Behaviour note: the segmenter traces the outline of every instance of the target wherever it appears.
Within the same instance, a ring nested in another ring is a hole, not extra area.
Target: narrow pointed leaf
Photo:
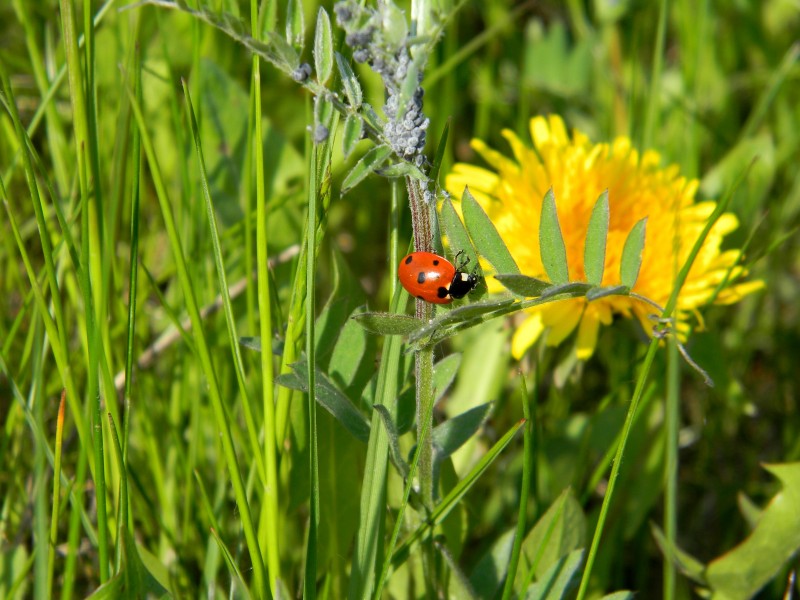
[[[620,270],[620,275],[621,283],[631,289],[633,289],[637,281],[642,259],[642,253],[645,241],[646,225],[647,218],[644,218],[635,224],[628,236],[624,245],[621,259]]]
[[[357,115],[349,114],[346,119],[344,125],[342,145],[343,143],[343,153],[345,158],[349,157],[357,142],[361,139],[362,131],[362,121]]]
[[[448,118],[439,140],[435,154],[433,164],[430,173],[430,179],[435,182],[437,182],[442,161],[446,150],[449,133],[450,123],[450,118]]]
[[[257,45],[263,47],[264,52],[268,53],[266,57],[270,57],[271,62],[290,70],[296,69],[300,63],[299,55],[293,46],[287,43],[285,39],[277,32],[269,32],[266,37],[267,43],[261,43]],[[258,46],[253,48],[258,51]]]
[[[477,255],[474,249],[466,229],[454,208],[452,201],[448,198],[443,202],[441,210],[441,224],[449,242],[450,251],[454,253],[463,252],[462,256],[459,260],[468,260],[470,265],[477,265]]]
[[[370,425],[366,419],[340,389],[323,373],[317,368],[315,375],[315,396],[318,404],[324,408],[350,433],[360,441],[365,443],[369,440]],[[308,393],[308,363],[304,360],[292,365],[293,373],[280,375],[277,379],[279,385]]]
[[[519,273],[520,271],[509,250],[486,213],[467,188],[464,189],[461,206],[465,225],[480,255],[491,263],[495,270],[500,273]]]
[[[603,278],[609,220],[608,189],[598,197],[590,219],[585,242],[584,255],[584,269],[587,282],[595,286],[601,285]]]
[[[529,586],[525,595],[525,600],[559,600],[568,596],[577,583],[584,557],[585,549],[577,549],[561,557],[552,565],[545,572],[537,581]]]
[[[539,236],[540,253],[547,276],[555,285],[569,282],[569,276],[566,250],[559,223],[558,218],[554,193],[551,188],[545,195],[542,205]]]
[[[615,295],[629,295],[630,289],[623,285],[618,285],[616,286],[595,287],[589,290],[586,294],[587,300],[592,301],[608,296]]]
[[[563,294],[567,294],[574,297],[583,296],[592,288],[589,284],[582,282],[569,282],[561,285],[550,286],[547,290],[542,293],[541,298],[545,299]]]
[[[493,403],[486,403],[473,408],[455,417],[446,420],[433,429],[433,439],[437,452],[437,459],[441,460],[456,451],[476,433],[485,421]]]
[[[495,460],[511,441],[526,421],[522,419],[510,428],[479,461],[463,479],[459,481],[434,509],[427,521],[423,524],[412,534],[395,550],[392,561],[396,565],[401,563],[407,557],[411,547],[425,532],[430,527],[440,524]]]
[[[340,73],[343,87],[349,103],[352,108],[357,109],[360,107],[363,101],[363,93],[359,82],[346,58],[337,52],[335,55],[336,62]]]
[[[412,163],[401,160],[400,161],[381,167],[377,168],[376,171],[379,175],[386,177],[410,177],[413,179],[421,181],[427,180],[427,176],[416,166]]]
[[[302,0],[288,0],[286,23],[286,39],[288,43],[294,47],[297,51],[301,53],[303,49],[304,37],[304,15],[303,11]]]
[[[315,70],[319,83],[325,84],[330,77],[333,65],[333,53],[332,36],[330,20],[328,14],[324,8],[320,7],[317,17],[313,54],[315,63]]]
[[[422,321],[410,316],[387,313],[364,313],[351,317],[369,332],[381,335],[407,335],[416,331],[423,326]]]
[[[525,297],[537,297],[542,295],[553,284],[536,278],[514,273],[508,274],[505,273],[494,276],[502,285],[515,294]]]
[[[383,405],[377,404],[372,407],[380,417],[382,423],[386,431],[390,449],[392,461],[398,469],[403,478],[407,478],[409,471],[409,466],[403,458],[400,448],[398,430],[388,410]]]
[[[387,158],[392,154],[392,150],[387,146],[377,146],[368,151],[356,164],[343,181],[341,191],[343,195],[349,191],[376,169],[383,165]]]

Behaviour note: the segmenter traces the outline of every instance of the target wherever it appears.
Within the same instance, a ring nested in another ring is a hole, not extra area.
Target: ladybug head
[[[457,270],[451,283],[449,289],[449,295],[453,298],[458,299],[462,298],[476,287],[479,280],[477,275]]]

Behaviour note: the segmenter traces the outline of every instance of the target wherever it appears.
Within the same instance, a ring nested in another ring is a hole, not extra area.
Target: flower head
[[[674,276],[683,264],[716,205],[713,201],[695,202],[698,181],[681,177],[677,166],[660,167],[660,155],[652,150],[639,155],[628,138],[620,137],[609,144],[594,144],[578,130],[569,135],[560,116],[534,117],[529,124],[534,149],[527,147],[511,130],[502,131],[514,154],[513,160],[476,139],[471,144],[493,170],[462,163],[456,164],[446,180],[446,189],[459,197],[466,185],[493,221],[523,274],[547,279],[540,255],[538,237],[542,199],[549,188],[553,187],[562,234],[565,242],[570,281],[585,281],[583,262],[584,244],[591,212],[600,193],[608,189],[610,217],[602,286],[619,285],[620,261],[625,241],[634,223],[647,216],[646,237],[638,280],[632,291],[663,306],[672,292]],[[583,360],[593,355],[600,324],[610,324],[614,314],[637,318],[648,332],[652,330],[654,307],[630,296],[609,296],[592,302],[580,297],[529,309],[527,319],[517,328],[512,343],[512,353],[518,358],[546,331],[548,345],[558,345],[577,328],[577,357]],[[762,286],[762,281],[736,282],[746,273],[739,264],[740,250],[720,250],[723,237],[738,227],[736,216],[727,212],[716,222],[697,256],[681,291],[674,316],[679,334],[686,335],[690,314],[708,302],[732,303]],[[500,291],[500,284],[489,279],[490,291]]]

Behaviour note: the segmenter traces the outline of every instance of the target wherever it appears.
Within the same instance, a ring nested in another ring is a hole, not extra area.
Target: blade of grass
[[[650,88],[648,92],[648,98],[644,129],[642,136],[642,148],[649,148],[653,146],[655,133],[658,128],[659,106],[662,97],[661,93],[663,64],[669,0],[659,0],[659,15],[657,24],[656,37],[653,49],[652,67],[650,77]]]
[[[53,250],[33,167],[30,154],[25,150],[27,146],[23,141],[26,136],[20,120],[9,80],[2,61],[0,61],[0,79],[7,102],[7,107],[15,128],[22,151],[23,166],[35,214],[52,303],[53,316],[51,317],[42,288],[39,284],[9,204],[4,184],[0,179],[0,191],[16,243],[25,267],[34,295],[37,307],[44,322],[58,370],[68,394],[68,401],[82,445],[89,446],[91,438],[84,418],[83,411],[66,354],[67,345],[64,323],[64,314],[53,256]],[[94,462],[90,462],[90,470],[94,473]]]
[[[81,285],[84,303],[86,334],[89,359],[87,366],[87,398],[92,405],[94,461],[97,467],[94,473],[97,514],[99,571],[101,584],[109,580],[110,574],[109,538],[106,488],[104,463],[103,414],[99,389],[100,359],[98,317],[98,307],[102,306],[101,235],[98,225],[101,219],[100,184],[90,190],[89,177],[97,184],[97,139],[93,134],[94,96],[94,75],[93,28],[91,22],[91,7],[84,0],[86,52],[84,72],[77,42],[77,29],[73,0],[59,0],[73,123],[73,137],[75,145],[81,206]]]
[[[360,503],[360,516],[353,557],[348,596],[351,600],[367,598],[371,596],[374,582],[376,561],[383,534],[385,515],[386,479],[389,453],[389,444],[388,435],[381,423],[381,418],[378,411],[373,411]],[[382,405],[393,415],[396,407],[402,340],[399,336],[391,336],[386,339],[379,369],[375,399],[374,403]],[[407,300],[406,292],[398,287],[391,304],[391,313],[397,313]]]
[[[677,342],[674,336],[670,336],[667,340],[667,372],[666,376],[667,394],[665,405],[666,437],[666,458],[664,468],[665,486],[664,509],[664,530],[670,548],[676,547],[677,539],[677,525],[678,507],[677,503],[678,471],[678,449],[680,398],[680,359]],[[665,600],[674,600],[676,591],[676,572],[675,563],[671,560],[663,560],[663,592]]]
[[[392,557],[392,564],[396,567],[408,554],[414,543],[418,540],[430,529],[439,525],[494,461],[510,442],[521,427],[525,426],[525,419],[521,419],[506,432],[495,444],[478,462],[463,479],[459,481],[447,495],[436,507],[426,521],[415,530],[395,551]]]
[[[278,537],[279,509],[278,501],[279,485],[277,469],[276,411],[275,407],[273,358],[269,343],[265,343],[265,352],[260,353],[264,438],[264,461],[266,476],[266,485],[263,491],[265,523],[265,544],[270,592],[274,597],[278,592],[276,581],[280,578],[280,546]],[[253,121],[254,125],[252,142],[254,165],[256,216],[256,266],[258,275],[257,286],[257,300],[261,340],[272,340],[271,293],[269,280],[266,190],[262,121],[261,75],[260,61],[255,54],[252,58],[251,72],[253,83]],[[256,0],[250,0],[251,31],[258,40],[261,36],[258,24],[258,5]]]
[[[593,537],[577,596],[577,600],[583,600],[586,596],[592,569],[610,507],[622,460],[632,427],[660,341],[659,337],[654,336],[647,350],[636,384],[622,430],[622,435],[613,462],[613,466]],[[680,270],[675,280],[674,286],[661,316],[662,319],[669,319],[677,304],[679,294],[688,276],[690,269],[715,223],[726,211],[734,192],[748,174],[748,169],[741,174],[719,202],[708,219]]]
[[[306,230],[308,234],[308,242],[309,250],[306,255],[305,339],[307,360],[309,365],[307,383],[308,387],[309,451],[309,477],[311,484],[309,504],[309,524],[304,579],[303,598],[316,599],[316,592],[319,514],[320,501],[319,494],[319,476],[316,387],[316,350],[315,319],[316,262],[319,238],[316,234],[322,220],[320,213],[323,207],[328,205],[324,197],[330,194],[330,176],[333,136],[329,135],[322,143],[312,143],[309,161],[308,196],[308,204]],[[323,126],[329,131],[334,131],[338,120],[332,110],[327,113],[332,120],[318,123],[315,117],[315,126]],[[329,28],[326,13],[320,8],[320,17]],[[321,108],[326,99],[316,98],[317,108]],[[329,52],[332,65],[332,49],[320,50]]]
[[[526,424],[523,435],[523,466],[517,526],[503,592],[502,600],[509,600],[514,593],[513,589],[526,530],[527,522],[527,506],[534,469],[533,440],[535,423],[531,418],[530,401],[524,377],[520,373],[520,395],[524,419]],[[531,400],[536,401],[535,397]]]
[[[66,402],[66,390],[64,389],[61,394],[56,425],[56,432],[53,487],[52,505],[50,529],[48,556],[48,563],[47,584],[46,591],[47,597],[52,597],[52,590],[54,574],[55,556],[55,551],[57,543],[58,525],[58,518],[60,511],[61,481],[61,470],[64,422]]]
[[[211,196],[208,178],[197,121],[188,88],[184,87],[184,95],[190,128],[193,138],[206,213],[212,243],[213,255],[217,272],[220,293],[222,300],[226,324],[236,377],[242,399],[242,404],[250,446],[251,455],[255,457],[258,474],[263,486],[267,486],[267,479],[264,458],[260,451],[259,434],[245,380],[244,367],[235,320],[233,312],[225,268],[214,206]]]
[[[239,468],[232,437],[209,347],[204,331],[193,286],[189,277],[187,265],[180,238],[171,210],[171,205],[163,182],[151,139],[148,134],[142,110],[131,90],[127,89],[135,117],[141,136],[142,145],[147,159],[170,245],[176,263],[177,275],[192,322],[198,357],[208,386],[207,390],[220,436],[223,452],[231,479],[237,507],[240,513],[245,537],[252,564],[257,597],[265,596],[265,572],[257,537],[244,485]]]

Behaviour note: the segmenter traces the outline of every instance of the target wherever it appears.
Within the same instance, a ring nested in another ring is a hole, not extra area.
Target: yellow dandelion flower
[[[610,217],[602,286],[618,285],[623,245],[634,223],[647,216],[646,237],[639,276],[633,291],[664,307],[671,292],[674,275],[682,265],[716,205],[714,201],[694,202],[699,182],[680,176],[678,166],[660,167],[661,157],[655,151],[637,152],[629,139],[621,136],[609,144],[594,144],[578,130],[570,136],[560,116],[534,117],[529,124],[534,149],[527,147],[511,130],[502,131],[514,154],[512,159],[492,149],[479,139],[471,144],[493,170],[462,163],[456,165],[446,179],[446,189],[459,198],[467,185],[503,238],[522,273],[547,280],[540,254],[538,236],[542,199],[552,186],[566,249],[570,281],[585,281],[583,261],[585,240],[591,213],[599,194],[608,189]],[[546,331],[548,345],[558,345],[577,329],[576,351],[579,359],[589,359],[595,348],[600,324],[609,325],[614,314],[637,318],[648,332],[652,330],[654,308],[641,300],[624,296],[610,296],[592,302],[580,297],[529,309],[527,319],[516,329],[512,343],[512,355],[519,358]],[[718,303],[732,303],[763,286],[762,281],[737,282],[746,272],[739,264],[739,250],[720,251],[723,237],[738,227],[737,217],[727,212],[714,225],[693,265],[679,298],[675,314],[678,332],[687,333],[689,316],[709,301],[722,281],[731,283],[713,299]],[[490,292],[502,289],[498,281],[488,278]]]

